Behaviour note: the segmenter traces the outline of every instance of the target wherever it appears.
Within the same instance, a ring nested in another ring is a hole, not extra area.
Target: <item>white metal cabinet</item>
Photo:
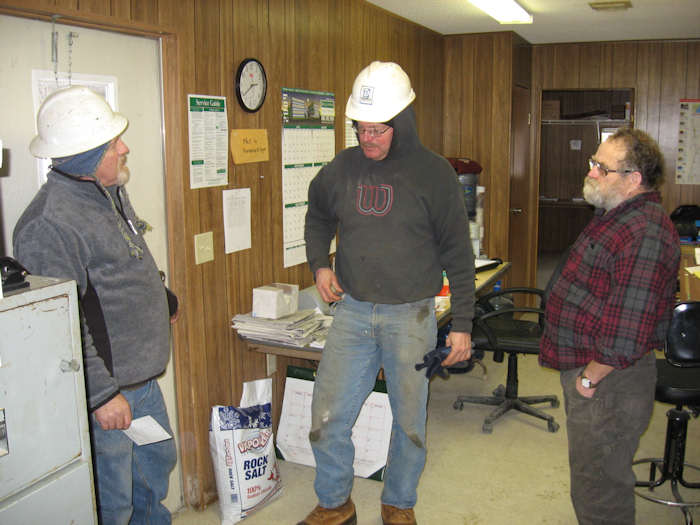
[[[78,307],[75,282],[28,276],[31,286],[8,294],[0,302],[0,523],[4,525],[27,525],[48,523],[86,525],[96,523],[95,502],[86,404]]]

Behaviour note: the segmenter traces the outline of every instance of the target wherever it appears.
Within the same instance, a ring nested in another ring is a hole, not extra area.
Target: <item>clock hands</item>
[[[250,85],[243,94],[242,96],[248,95],[247,94],[248,92],[256,86],[259,85],[256,83],[254,83]]]

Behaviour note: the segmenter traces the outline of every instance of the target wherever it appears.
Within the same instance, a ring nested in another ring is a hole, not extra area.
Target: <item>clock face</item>
[[[249,58],[242,61],[238,69],[236,76],[236,95],[241,106],[245,110],[249,112],[254,112],[260,109],[266,97],[267,81],[265,71],[261,63],[254,59]]]

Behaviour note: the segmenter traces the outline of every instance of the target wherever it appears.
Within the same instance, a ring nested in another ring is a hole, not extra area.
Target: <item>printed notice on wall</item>
[[[228,185],[228,129],[226,103],[225,97],[197,95],[188,95],[189,156],[190,168],[190,189]]]
[[[700,184],[700,99],[680,99],[680,106],[679,134],[678,143],[678,154],[676,166],[676,184]]]
[[[251,248],[251,192],[250,188],[243,188],[239,189],[227,190],[222,191],[223,203],[223,213],[225,253],[230,253]]]
[[[335,99],[333,93],[286,88],[282,88],[282,171],[284,268],[306,262],[304,234],[304,225],[308,202],[308,186],[321,167],[331,161],[335,154]]]

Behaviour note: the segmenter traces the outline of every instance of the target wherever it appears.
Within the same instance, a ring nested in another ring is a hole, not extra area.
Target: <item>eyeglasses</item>
[[[634,172],[636,170],[618,170],[610,169],[606,167],[599,162],[593,159],[594,158],[589,158],[588,161],[589,169],[591,170],[596,169],[602,173],[606,177],[610,173],[617,173],[626,174]]]
[[[353,128],[358,135],[366,134],[371,138],[376,138],[381,136],[385,134],[388,130],[393,128],[389,126],[383,129],[375,128],[364,128],[357,126],[353,126]]]

